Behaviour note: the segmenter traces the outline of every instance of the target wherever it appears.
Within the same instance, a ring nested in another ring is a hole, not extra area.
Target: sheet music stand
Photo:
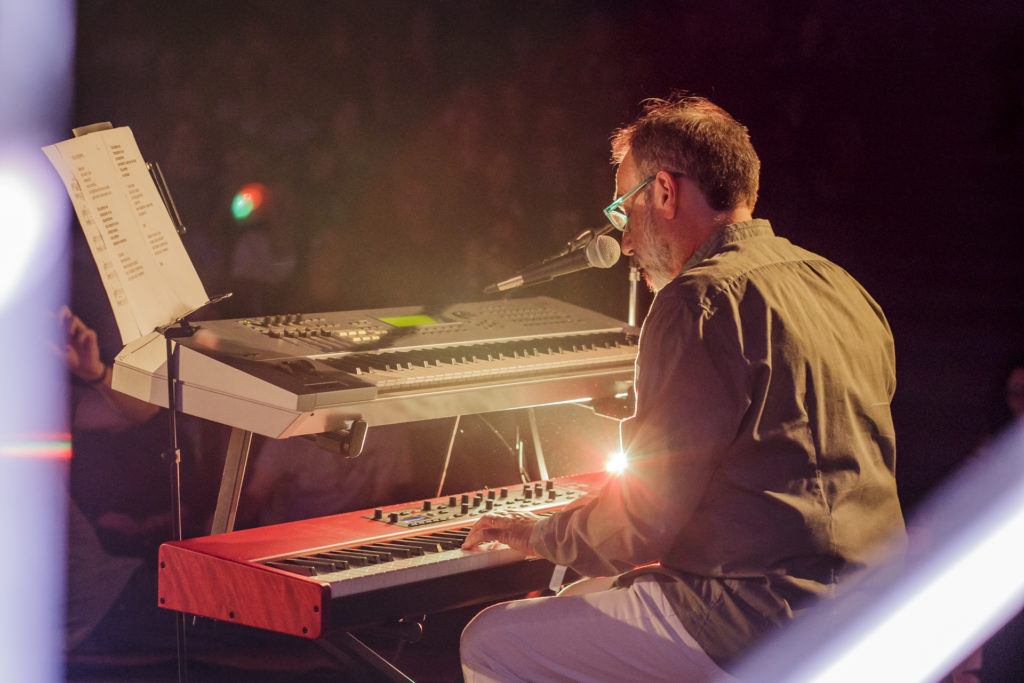
[[[181,492],[181,450],[179,444],[177,385],[178,377],[173,340],[191,336],[197,330],[186,320],[189,316],[206,307],[229,298],[231,293],[220,295],[189,311],[171,323],[158,329],[166,340],[167,368],[169,447],[162,455],[170,463],[172,530],[173,539],[183,540]],[[183,235],[186,231],[158,163],[146,163],[147,170],[165,207],[178,235]],[[188,680],[187,667],[186,614],[180,612],[176,621],[178,679],[183,682]],[[72,132],[75,138],[96,132],[113,129],[110,121],[73,128]]]

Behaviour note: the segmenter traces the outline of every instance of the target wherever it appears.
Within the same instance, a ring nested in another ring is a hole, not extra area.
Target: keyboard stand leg
[[[229,532],[233,530],[239,503],[240,495],[252,439],[252,432],[233,427],[231,434],[211,529],[211,535]]]
[[[382,679],[394,683],[416,683],[367,645],[350,633],[342,632],[333,636],[337,642],[333,642],[325,638],[321,638],[314,641],[318,646],[338,661],[343,663],[350,662],[353,657],[366,664],[381,674]]]

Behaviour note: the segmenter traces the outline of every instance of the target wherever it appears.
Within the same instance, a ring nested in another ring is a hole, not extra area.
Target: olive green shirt
[[[895,387],[893,335],[878,305],[850,275],[836,265],[775,235],[767,221],[754,220],[723,227],[689,260],[682,273],[656,295],[642,330],[636,367],[636,413],[620,427],[629,467],[584,504],[551,516],[537,525],[530,539],[540,555],[590,576],[619,574],[648,563],[660,562],[653,570],[688,631],[718,664],[726,667],[767,632],[793,618],[813,598],[831,595],[840,578],[871,564],[884,545],[903,549],[905,530],[894,478],[895,442],[890,406]]]

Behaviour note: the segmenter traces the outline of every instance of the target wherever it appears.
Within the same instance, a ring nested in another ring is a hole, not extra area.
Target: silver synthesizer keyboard
[[[324,313],[279,315],[199,322],[194,337],[176,340],[179,411],[275,438],[340,430],[357,418],[371,426],[613,396],[627,392],[632,382],[638,330],[606,316],[547,297],[452,304],[433,310],[420,306]],[[166,349],[164,337],[155,332],[125,347],[114,362],[113,387],[120,391],[166,408],[168,402]]]

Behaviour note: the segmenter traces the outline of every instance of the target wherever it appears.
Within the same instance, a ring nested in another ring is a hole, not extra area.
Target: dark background
[[[863,283],[885,309],[896,337],[899,385],[895,402],[901,494],[908,508],[965,459],[998,421],[1004,365],[1024,351],[1020,221],[1024,151],[1024,6],[1015,1],[781,2],[536,2],[142,2],[81,0],[79,9],[74,126],[103,121],[132,127],[145,158],[160,162],[189,232],[184,239],[209,293],[236,292],[216,317],[482,300],[482,288],[549,254],[578,232],[602,224],[601,209],[613,197],[608,134],[638,113],[640,100],[682,88],[711,98],[749,127],[764,170],[756,215],[772,220],[776,232],[841,264]],[[625,319],[627,274],[621,263],[610,272],[586,272],[523,293],[554,296]],[[262,230],[281,270],[256,261],[244,277],[234,266],[238,244]],[[231,218],[231,200],[242,184],[265,184],[270,201],[245,222]],[[93,290],[76,285],[72,300],[83,313],[98,305]],[[75,274],[86,278],[92,259],[78,245]]]

